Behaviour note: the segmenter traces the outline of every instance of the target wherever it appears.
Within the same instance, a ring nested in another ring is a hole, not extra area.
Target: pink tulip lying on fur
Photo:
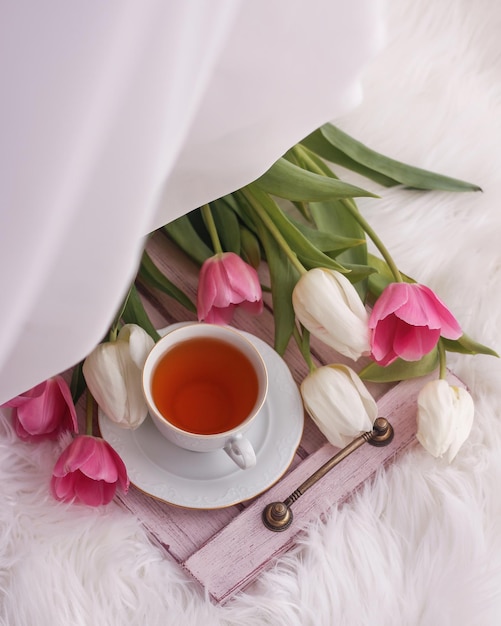
[[[206,260],[203,264],[200,272],[197,296],[197,309],[199,321],[217,324],[227,324],[231,321],[236,307],[240,307],[250,314],[259,314],[263,311],[262,291],[256,270],[235,253],[228,252],[218,254]]]
[[[125,465],[119,455],[107,442],[102,439],[87,435],[83,435],[75,438],[62,453],[55,465],[51,481],[51,491],[56,499],[67,502],[73,501],[93,506],[97,506],[109,503],[113,498],[119,486],[125,494],[128,490],[129,482]]]
[[[70,390],[65,380],[60,376],[55,376],[7,402],[5,406],[12,407],[12,419],[15,430],[18,436],[25,441],[37,441],[45,439],[56,439],[64,431],[77,432],[77,420],[76,413]]]
[[[408,361],[417,361],[434,348],[441,336],[450,339],[458,339],[462,333],[460,326],[445,304],[428,287],[419,284],[391,283],[385,289],[376,302],[369,320],[369,326],[372,331],[371,350],[374,360],[381,365],[385,366],[390,364],[398,358]]]

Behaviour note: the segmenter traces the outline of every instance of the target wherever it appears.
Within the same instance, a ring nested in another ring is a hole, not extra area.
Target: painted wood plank
[[[234,506],[217,510],[193,510],[176,507],[155,499],[143,493],[132,485],[127,495],[117,494],[117,498],[121,505],[140,519],[147,530],[153,537],[174,559],[180,563],[184,561],[209,539],[222,529],[235,517],[240,514],[242,507]]]

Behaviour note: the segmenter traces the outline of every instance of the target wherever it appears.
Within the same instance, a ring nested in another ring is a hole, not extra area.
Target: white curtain
[[[46,1],[20,0],[0,4],[0,284],[3,302],[0,311],[0,403],[77,363],[102,339],[135,273],[145,234],[200,205],[243,186],[263,173],[283,152],[321,124],[353,107],[361,97],[360,80],[364,66],[381,45],[382,22],[380,4],[374,0],[170,0]]]

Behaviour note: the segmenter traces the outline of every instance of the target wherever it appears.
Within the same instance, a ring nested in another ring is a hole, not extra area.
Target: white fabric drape
[[[288,148],[318,126],[356,104],[361,95],[359,80],[363,67],[381,44],[381,26],[378,3],[373,0],[193,0],[181,2],[117,0],[76,2],[19,0],[0,6],[0,82],[2,93],[0,112],[0,284],[3,299],[0,315],[0,403],[80,361],[104,335],[135,273],[144,238],[149,231],[202,204],[238,188],[259,176]]]

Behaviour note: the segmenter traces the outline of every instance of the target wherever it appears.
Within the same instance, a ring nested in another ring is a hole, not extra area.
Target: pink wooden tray
[[[291,547],[309,522],[319,518],[334,506],[342,504],[379,469],[415,443],[416,419],[416,397],[424,382],[420,379],[403,382],[395,386],[368,386],[378,401],[379,415],[387,418],[394,427],[395,437],[388,446],[378,448],[365,444],[344,460],[296,501],[292,506],[295,521],[284,532],[271,532],[262,522],[262,511],[268,503],[285,499],[310,475],[338,451],[327,442],[310,419],[306,418],[303,436],[290,468],[280,481],[254,500],[219,510],[194,510],[178,508],[150,497],[132,486],[127,496],[118,496],[120,503],[140,519],[154,540],[205,588],[215,602],[222,603],[248,584],[279,555]],[[198,269],[162,236],[157,234],[149,243],[149,253],[162,271],[194,298]],[[185,309],[166,296],[141,287],[141,293],[153,323],[159,328],[174,322],[195,319]],[[269,305],[263,314],[257,318],[236,315],[234,326],[252,333],[272,345],[273,339],[273,317]],[[306,367],[298,351],[292,345],[284,357],[297,384],[306,374]],[[347,361],[323,345],[313,343],[314,356],[320,364]],[[461,383],[451,375],[456,384]]]

